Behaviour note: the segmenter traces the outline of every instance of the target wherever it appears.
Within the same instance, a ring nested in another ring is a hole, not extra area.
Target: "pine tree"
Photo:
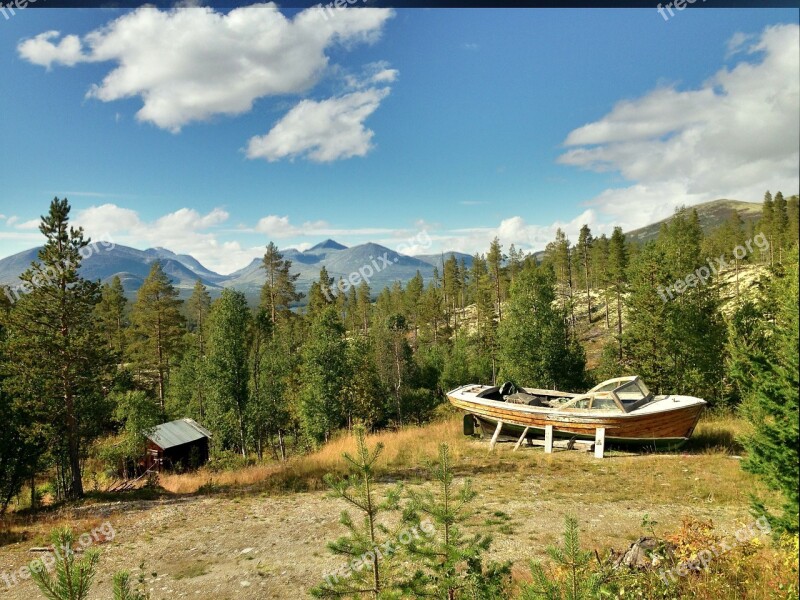
[[[502,321],[502,302],[504,298],[506,284],[503,269],[503,263],[508,257],[502,253],[502,247],[497,236],[491,242],[489,253],[485,256],[494,298],[494,311],[497,315],[498,321]]]
[[[610,329],[610,305],[609,292],[612,285],[612,280],[609,267],[610,249],[610,245],[609,240],[604,233],[600,237],[595,239],[592,248],[592,253],[591,262],[594,266],[593,273],[593,284],[595,288],[602,288],[605,308],[605,320],[606,330]]]
[[[170,372],[178,360],[185,330],[183,317],[180,310],[182,302],[178,297],[178,293],[158,260],[152,264],[148,275],[138,292],[131,314],[132,337],[129,352],[133,361],[139,369],[141,376],[152,383],[162,410],[165,408],[166,387]]]
[[[490,365],[490,373],[492,385],[496,381],[497,369],[497,325],[495,307],[493,295],[493,285],[489,273],[486,259],[481,255],[476,254],[473,258],[473,263],[471,271],[471,292],[476,310],[476,335],[479,345],[477,349],[480,353],[482,358],[488,361]]]
[[[289,311],[292,304],[302,299],[303,295],[296,291],[296,282],[299,277],[299,273],[291,273],[292,262],[284,257],[273,242],[268,243],[262,263],[262,267],[266,274],[266,279],[261,291],[261,307],[265,309],[269,315],[272,322],[275,323],[279,315],[286,315]]]
[[[81,497],[83,493],[81,457],[88,441],[99,433],[97,425],[104,419],[102,397],[103,386],[110,374],[111,358],[95,326],[94,311],[100,297],[99,284],[82,278],[78,273],[85,250],[91,241],[84,239],[82,228],[69,227],[70,207],[67,200],[52,200],[48,214],[42,218],[39,230],[47,239],[36,260],[20,277],[29,292],[18,299],[9,314],[6,330],[6,391],[24,402],[43,418],[41,428],[49,434],[50,449],[69,477],[65,483],[67,495],[73,498]]]
[[[404,588],[415,597],[430,597],[447,599],[466,598],[493,600],[501,596],[510,576],[510,565],[493,563],[484,569],[483,556],[491,546],[491,537],[480,533],[468,536],[462,532],[462,526],[468,518],[467,507],[477,496],[468,480],[459,488],[455,487],[452,461],[447,444],[440,444],[438,463],[431,467],[431,477],[436,483],[439,492],[435,494],[430,490],[410,493],[411,501],[404,514],[404,521],[424,534],[412,537],[407,549],[413,563],[421,563],[423,568],[416,571]]]
[[[273,326],[268,312],[264,309],[260,309],[253,320],[250,347],[250,397],[248,414],[250,425],[260,459],[262,457],[264,442],[277,435],[278,443],[278,453],[282,461],[286,459],[285,435],[290,427],[290,377],[295,366],[296,355],[291,346],[292,333],[291,329],[292,321],[280,320]]]
[[[368,597],[379,600],[399,597],[398,583],[400,578],[393,560],[398,550],[397,533],[384,524],[380,516],[387,512],[399,510],[399,490],[390,490],[381,502],[376,495],[375,466],[383,450],[383,445],[378,443],[373,450],[367,446],[363,427],[356,427],[356,455],[343,454],[350,474],[344,478],[337,478],[329,474],[325,478],[327,484],[331,487],[333,496],[345,501],[363,516],[359,523],[346,510],[341,513],[340,522],[348,531],[348,535],[328,544],[331,552],[349,561],[345,567],[325,576],[325,582],[310,591],[316,597]]]
[[[246,437],[249,394],[248,336],[251,322],[251,315],[244,293],[225,288],[218,300],[213,303],[208,324],[208,348],[207,367],[209,376],[208,421],[211,428],[216,434],[214,441],[224,447],[237,447],[243,457],[247,457],[247,441]]]
[[[789,224],[787,208],[787,202],[783,195],[779,190],[775,195],[774,200],[774,217],[773,221],[774,241],[777,245],[778,249],[778,262],[783,263],[783,253],[788,246],[787,241],[789,229]]]
[[[769,244],[768,250],[770,267],[774,266],[775,229],[775,205],[771,194],[768,190],[765,194],[762,210],[762,216],[759,225],[767,237]]]
[[[381,399],[389,397],[389,393],[383,385],[378,374],[374,361],[375,354],[372,340],[366,336],[358,336],[347,340],[347,371],[349,375],[342,390],[344,412],[349,427],[356,423],[360,423],[370,431],[385,421],[387,407]]]
[[[31,577],[47,600],[84,600],[88,598],[92,583],[94,579],[99,558],[99,552],[93,548],[87,550],[79,560],[73,550],[74,536],[69,526],[54,530],[51,536],[52,544],[58,551],[55,557],[55,573],[51,574],[46,568],[30,569]]]
[[[447,325],[457,331],[458,326],[457,315],[457,310],[459,306],[461,293],[459,267],[458,262],[454,254],[451,254],[444,264],[443,271],[443,291],[446,310]]]
[[[314,320],[318,314],[322,312],[330,305],[334,303],[336,297],[334,292],[333,285],[334,279],[329,276],[327,269],[323,266],[320,271],[319,280],[312,283],[309,292],[306,313],[310,320]]]
[[[424,291],[424,281],[420,272],[418,270],[414,277],[408,281],[403,298],[403,314],[408,316],[410,323],[410,327],[413,332],[413,347],[416,348],[418,344],[418,339],[422,313],[422,299]]]
[[[0,370],[0,413],[3,419],[3,426],[0,430],[0,517],[4,514],[11,500],[19,494],[24,482],[33,480],[46,442],[36,424],[37,417],[29,404],[5,391],[3,387],[5,375]],[[5,326],[11,306],[4,296],[0,296],[0,366],[8,362],[5,353]],[[32,488],[32,498],[35,499],[35,490]],[[33,501],[32,508],[36,508]]]
[[[564,315],[569,317],[570,331],[575,332],[575,320],[573,298],[573,279],[570,243],[564,232],[559,228],[556,232],[555,240],[546,246],[544,262],[552,268],[556,276],[556,281]]]
[[[126,314],[127,299],[124,294],[124,290],[119,276],[115,275],[111,283],[102,285],[100,301],[95,309],[98,328],[106,342],[107,348],[121,358],[125,349],[125,336],[128,325]]]
[[[798,334],[798,257],[796,248],[788,259],[795,267],[788,270],[786,278],[770,284],[776,288],[778,304],[774,323],[763,317],[757,330],[769,332],[761,338],[763,343],[749,344],[747,339],[734,340],[734,344],[739,350],[740,377],[744,398],[741,411],[753,426],[753,431],[742,440],[748,452],[742,467],[756,474],[771,488],[780,491],[784,499],[782,514],[772,516],[761,502],[756,501],[754,509],[762,515],[769,515],[775,529],[797,533],[800,516],[798,482],[800,478],[799,431],[800,414],[798,404],[800,342]]]
[[[609,241],[609,253],[608,263],[609,279],[613,286],[616,298],[618,352],[619,360],[622,361],[623,355],[623,340],[622,297],[625,291],[626,282],[627,278],[626,271],[628,263],[628,254],[625,236],[620,227],[615,227],[612,236]]]
[[[576,250],[583,270],[584,283],[586,291],[588,321],[591,326],[592,320],[591,287],[590,267],[591,261],[591,253],[593,242],[591,231],[588,225],[583,225],[580,230],[578,242]]]
[[[592,552],[581,550],[578,523],[574,517],[568,516],[565,519],[565,526],[562,546],[548,546],[547,553],[564,574],[563,578],[551,579],[541,564],[535,561],[531,563],[532,583],[522,585],[521,600],[589,600],[599,597],[601,581],[600,576],[591,570]]]
[[[202,281],[198,279],[194,286],[192,294],[187,303],[188,322],[189,328],[195,335],[197,340],[198,353],[200,357],[205,357],[206,353],[206,334],[205,330],[211,305],[211,297]]]
[[[362,281],[359,285],[357,291],[357,311],[361,327],[364,334],[367,334],[370,325],[372,308],[371,291],[369,286],[366,281]]]

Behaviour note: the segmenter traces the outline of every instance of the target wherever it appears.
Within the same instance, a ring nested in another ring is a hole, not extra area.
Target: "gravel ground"
[[[74,513],[75,517],[111,523],[115,531],[114,540],[98,545],[102,549],[97,580],[90,600],[110,598],[111,575],[125,568],[137,575],[143,562],[153,600],[165,598],[264,599],[308,598],[308,587],[320,582],[326,571],[341,566],[342,561],[328,553],[325,544],[343,533],[337,519],[345,505],[321,492],[276,496],[246,495],[239,497],[217,496],[195,496],[165,501],[134,501],[88,506]],[[719,528],[734,527],[738,520],[747,519],[747,507],[703,501],[692,505],[685,501],[679,505],[666,498],[659,504],[616,498],[600,503],[595,495],[588,503],[587,492],[565,490],[552,494],[553,482],[530,475],[480,471],[471,478],[479,494],[470,523],[494,534],[491,558],[515,561],[523,570],[529,558],[542,556],[545,546],[559,538],[565,513],[577,514],[586,548],[625,547],[642,533],[641,522],[645,514],[673,530],[685,514],[712,519]],[[13,582],[10,577],[35,556],[28,551],[33,544],[31,540],[0,547],[0,600],[32,600],[40,597],[32,581]],[[589,465],[592,458],[573,459]]]

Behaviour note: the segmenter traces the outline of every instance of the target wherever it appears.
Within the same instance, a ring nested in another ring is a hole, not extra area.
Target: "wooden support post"
[[[489,449],[491,452],[494,448],[500,433],[503,424],[502,420],[498,420],[496,429],[491,439]]]
[[[553,449],[553,425],[545,425],[545,440],[544,453],[552,453]]]
[[[526,436],[529,430],[529,427],[525,427],[525,428],[522,434],[515,445],[512,451],[516,451],[524,440],[526,439]]]
[[[594,454],[595,458],[603,458],[604,456],[605,432],[605,428],[601,427],[596,429],[595,443],[594,448]]]

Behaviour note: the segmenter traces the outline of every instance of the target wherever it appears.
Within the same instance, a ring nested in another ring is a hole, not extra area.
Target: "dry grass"
[[[293,457],[286,462],[252,466],[228,472],[213,472],[203,469],[187,474],[164,474],[159,479],[159,483],[166,491],[176,494],[187,494],[224,489],[248,488],[263,491],[305,491],[325,488],[323,477],[329,473],[343,474],[345,467],[342,454],[347,452],[352,454],[355,450],[355,440],[351,434],[345,433],[336,437],[317,451],[307,455]],[[464,445],[460,420],[449,419],[423,427],[408,427],[398,431],[369,435],[366,440],[371,447],[382,442],[384,449],[376,467],[378,475],[384,477],[417,470],[436,457],[440,443],[447,442],[451,446],[453,458],[458,459],[462,456]]]
[[[279,464],[264,464],[251,466],[231,471],[214,472],[204,469],[184,474],[160,474],[159,479],[159,485],[165,490],[174,494],[192,494],[205,489],[209,490],[219,487],[225,488],[230,487],[244,487],[256,484],[270,477],[282,469]]]

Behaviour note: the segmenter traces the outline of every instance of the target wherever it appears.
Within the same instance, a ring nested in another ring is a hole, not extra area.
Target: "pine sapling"
[[[563,579],[551,579],[540,562],[531,562],[532,583],[523,585],[521,600],[588,600],[597,596],[602,582],[600,575],[591,569],[592,552],[584,551],[580,548],[578,521],[573,517],[568,515],[565,519],[565,526],[562,546],[549,546],[546,551],[555,564],[567,574]]]
[[[333,496],[344,500],[362,514],[363,518],[358,522],[347,511],[343,511],[339,522],[348,529],[348,534],[327,545],[336,556],[346,557],[348,563],[334,572],[326,574],[324,582],[311,590],[312,595],[319,597],[368,597],[381,600],[398,597],[391,560],[397,549],[396,534],[378,519],[383,512],[399,509],[399,490],[390,490],[381,502],[376,495],[374,467],[383,449],[380,443],[371,450],[366,444],[364,427],[355,427],[357,447],[356,455],[343,454],[350,473],[345,479],[326,475],[325,481],[331,487]]]
[[[88,595],[95,574],[99,553],[93,549],[87,550],[80,559],[76,559],[75,553],[72,547],[74,542],[74,535],[68,527],[55,529],[50,536],[54,547],[55,573],[51,574],[46,568],[31,568],[31,577],[48,600],[84,600]],[[39,567],[44,566],[39,562]]]
[[[410,492],[411,501],[404,514],[404,521],[420,528],[430,535],[414,537],[408,545],[408,554],[412,561],[422,566],[406,584],[406,591],[417,597],[431,597],[453,600],[457,598],[481,598],[492,599],[500,596],[510,570],[509,565],[492,563],[484,570],[482,556],[490,547],[492,537],[482,534],[467,536],[462,532],[461,526],[467,516],[466,507],[476,496],[469,480],[459,487],[454,486],[450,452],[447,444],[440,444],[438,463],[431,468],[431,476],[437,483],[438,491]]]

